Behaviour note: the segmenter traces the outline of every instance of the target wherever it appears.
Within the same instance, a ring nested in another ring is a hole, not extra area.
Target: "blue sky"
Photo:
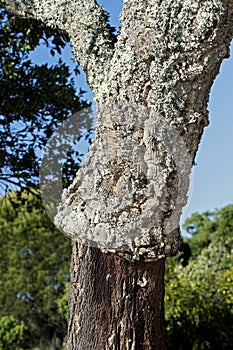
[[[191,185],[188,204],[184,209],[184,213],[181,223],[195,211],[201,212],[207,210],[213,210],[224,206],[233,202],[233,43],[231,49],[232,55],[230,59],[225,60],[222,64],[220,73],[215,81],[211,91],[210,100],[208,108],[210,113],[210,124],[205,130],[196,159],[197,166],[194,167],[191,178]],[[110,21],[113,26],[118,27],[119,23],[118,16],[122,6],[122,1],[99,0],[98,3],[102,5],[110,14]],[[54,63],[53,59],[47,55],[47,50],[42,47],[34,52],[32,56],[36,62],[41,63],[47,61]],[[91,99],[92,94],[86,83],[84,73],[75,79],[77,84],[87,91],[86,98]],[[64,59],[72,66],[71,50],[68,45],[63,54]]]

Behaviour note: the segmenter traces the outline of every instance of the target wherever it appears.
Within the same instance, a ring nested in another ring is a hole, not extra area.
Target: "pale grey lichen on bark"
[[[102,111],[96,126],[96,140],[84,166],[66,195],[56,220],[70,234],[96,241],[104,251],[112,251],[130,260],[154,260],[175,253],[179,245],[179,234],[177,229],[182,208],[187,201],[188,178],[197,147],[204,127],[208,122],[206,109],[210,87],[217,72],[222,58],[227,55],[230,36],[226,33],[222,36],[224,17],[226,21],[226,9],[221,1],[206,1],[199,3],[195,1],[148,1],[124,1],[124,7],[121,15],[122,27],[111,62],[107,80],[98,89],[96,96]],[[73,219],[63,222],[69,218],[68,209],[73,217],[82,213],[82,222],[85,217],[85,231],[78,233],[78,225],[72,226]],[[158,131],[163,124],[165,131],[174,130],[171,135],[161,139]],[[123,119],[130,125],[132,114],[135,118],[131,131],[127,134]],[[118,117],[121,113],[121,106],[132,106],[124,111],[124,118]],[[145,119],[150,123],[143,122],[143,107],[148,108]],[[179,156],[174,160],[174,153],[169,145],[169,140]],[[144,188],[138,190],[136,184],[140,182],[143,177]],[[135,144],[134,137],[141,131],[141,136]],[[131,147],[128,159],[126,152],[128,143]],[[135,165],[140,164],[144,171],[140,172]],[[138,150],[136,162],[134,156],[135,150]],[[177,134],[180,144],[178,148],[176,140]],[[89,186],[91,191],[87,196]]]
[[[104,122],[99,120],[96,127],[98,135],[94,144],[77,178],[64,196],[63,204],[56,220],[68,235],[75,237],[76,235],[84,241],[88,239],[97,243],[106,251],[112,251],[131,259],[139,259],[143,257],[148,260],[164,257],[165,252],[175,252],[179,243],[179,238],[177,228],[182,206],[181,203],[185,202],[188,183],[189,170],[192,163],[184,143],[174,128],[167,125],[144,107],[140,109],[138,105],[118,106],[114,105],[103,113]],[[182,188],[181,193],[176,193],[176,188]],[[166,221],[165,216],[171,217],[168,224]],[[172,186],[166,186],[170,180]]]
[[[74,182],[63,194],[63,200],[55,221],[70,236],[91,244],[98,244],[103,251],[112,251],[130,260],[155,260],[175,253],[179,246],[179,235],[178,228],[181,211],[187,200],[188,178],[204,126],[208,124],[207,102],[210,88],[217,73],[222,59],[228,55],[228,48],[233,32],[233,0],[155,0],[151,1],[139,0],[125,0],[121,16],[121,30],[116,43],[107,24],[105,11],[92,0],[60,0],[48,1],[43,0],[31,2],[30,14],[50,25],[64,30],[69,34],[75,55],[87,74],[89,84],[94,92],[99,111],[96,126],[96,137],[82,168],[78,173]],[[7,5],[17,2],[4,0]],[[25,6],[22,12],[25,16]]]

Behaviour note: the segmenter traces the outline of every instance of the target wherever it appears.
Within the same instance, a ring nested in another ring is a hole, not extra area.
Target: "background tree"
[[[68,67],[60,58],[57,64],[51,67],[47,63],[38,66],[31,61],[30,54],[39,44],[47,47],[51,55],[60,54],[67,43],[68,38],[65,34],[48,28],[38,22],[26,19],[17,18],[1,7],[0,12],[0,97],[1,101],[0,116],[0,160],[1,164],[0,175],[0,184],[2,193],[16,187],[32,189],[32,187],[38,186],[38,180],[41,151],[54,130],[66,119],[74,113],[88,106],[86,102],[82,100],[82,90],[78,93],[71,74],[79,73],[77,64],[75,71],[71,73]],[[64,172],[68,181],[69,176],[72,178],[77,170],[81,160],[76,147],[76,157],[74,149],[70,150]],[[80,113],[77,127],[89,130],[91,126]],[[74,140],[74,145],[81,141],[79,136]],[[67,155],[59,155],[65,159]]]
[[[224,57],[228,56],[229,44],[233,34],[233,0],[202,1],[130,0],[125,1],[121,15],[121,31],[116,40],[107,22],[107,15],[95,0],[52,1],[22,1],[2,0],[3,5],[19,15],[34,18],[69,33],[75,56],[85,71],[99,107],[95,142],[75,180],[63,197],[63,202],[56,221],[73,240],[68,349],[164,349],[163,328],[163,294],[164,258],[175,253],[179,246],[179,219],[188,188],[188,177],[204,127],[209,122],[206,107],[211,86]]]
[[[1,272],[0,283],[0,320],[14,320],[20,332],[26,330],[26,338],[21,338],[24,349],[39,346],[44,349],[48,347],[52,349],[61,349],[66,336],[67,328],[67,320],[64,311],[64,295],[69,277],[70,253],[71,255],[70,241],[63,236],[56,228],[42,209],[42,204],[38,196],[24,193],[17,197],[18,192],[11,192],[11,199],[4,197],[0,199],[0,268]],[[11,322],[6,333],[5,323],[0,322],[0,333],[6,337],[12,332],[13,327]],[[14,335],[11,339],[12,343],[10,349],[17,349],[15,340],[17,333],[15,328]],[[13,207],[11,202],[16,203]],[[0,336],[0,345],[2,340]]]
[[[165,308],[167,336],[167,349],[201,349],[205,350],[209,349],[213,350],[222,349],[230,350],[232,346],[233,326],[232,328],[233,314],[232,310],[233,302],[233,291],[232,287],[233,275],[232,263],[233,259],[232,249],[233,243],[233,228],[232,224],[233,204],[211,213],[211,226],[210,223],[210,215],[205,212],[201,214],[195,213],[185,222],[184,227],[195,232],[192,237],[186,240],[191,249],[191,256],[187,264],[184,268],[182,259],[178,262],[176,257],[167,261]],[[209,229],[208,240],[206,240],[208,227]]]
[[[212,241],[213,237],[220,236],[232,237],[233,227],[232,205],[228,205],[220,210],[217,210],[214,212],[194,213],[186,220],[184,224],[184,228],[186,232],[192,235],[192,239],[188,242],[192,252],[192,256],[194,257],[199,255],[203,248],[207,247]]]

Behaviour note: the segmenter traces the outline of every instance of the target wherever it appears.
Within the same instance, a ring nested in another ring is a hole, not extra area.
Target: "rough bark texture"
[[[84,244],[98,245],[104,252],[110,251],[132,261],[138,260],[153,261],[174,254],[179,246],[179,220],[182,208],[187,202],[188,178],[204,126],[208,124],[208,114],[206,110],[210,88],[218,72],[222,59],[228,55],[229,44],[232,37],[232,24],[233,0],[206,0],[202,1],[190,0],[125,0],[121,16],[121,30],[116,42],[106,22],[106,14],[95,0],[26,0],[20,1],[4,0],[1,2],[19,14],[31,16],[43,21],[48,25],[61,28],[69,34],[76,57],[87,73],[88,81],[94,92],[99,111],[96,126],[96,139],[83,166],[69,190],[64,193],[63,200],[56,222],[69,236],[82,240]]]
[[[182,208],[185,204],[188,187],[188,178],[204,127],[208,122],[207,103],[211,86],[218,72],[223,58],[229,55],[229,46],[233,33],[233,0],[125,0],[121,16],[121,29],[116,41],[106,22],[106,15],[94,0],[27,0],[20,1],[4,0],[0,2],[19,15],[34,17],[52,26],[61,28],[69,34],[75,55],[87,74],[89,84],[94,92],[99,111],[96,126],[96,137],[84,164],[73,183],[63,196],[63,201],[56,219],[58,225],[73,239],[72,276],[70,299],[70,320],[68,349],[77,350],[91,349],[134,350],[163,349],[163,280],[164,258],[176,252],[179,246],[179,219]]]
[[[92,350],[130,350],[164,350],[163,309],[164,286],[163,282],[164,272],[164,259],[150,263],[140,262],[133,264],[125,261],[113,254],[102,253],[99,249],[83,247],[77,242],[73,240],[73,250],[71,274],[70,309],[68,349]]]
[[[97,243],[104,252],[111,251],[131,261],[139,260],[152,261],[175,253],[179,246],[179,235],[178,228],[181,211],[187,200],[188,180],[194,158],[204,127],[208,122],[206,107],[210,88],[217,73],[222,59],[228,55],[228,48],[232,34],[232,1],[213,0],[199,1],[144,1],[127,0],[124,5],[121,17],[122,27],[111,59],[105,68],[106,77],[95,92],[100,112],[96,124],[96,139],[83,166],[73,184],[64,196],[57,222],[69,236]]]

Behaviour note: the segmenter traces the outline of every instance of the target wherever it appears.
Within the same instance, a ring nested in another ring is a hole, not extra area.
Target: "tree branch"
[[[96,92],[97,88],[106,78],[110,60],[114,52],[114,46],[116,39],[108,23],[108,18],[107,14],[102,7],[97,4],[95,0],[72,0],[70,1],[62,0],[1,0],[0,5],[15,14],[24,17],[33,18],[41,21],[46,25],[64,31],[69,35],[73,48],[73,52],[75,57],[87,75],[88,82],[93,91]]]

